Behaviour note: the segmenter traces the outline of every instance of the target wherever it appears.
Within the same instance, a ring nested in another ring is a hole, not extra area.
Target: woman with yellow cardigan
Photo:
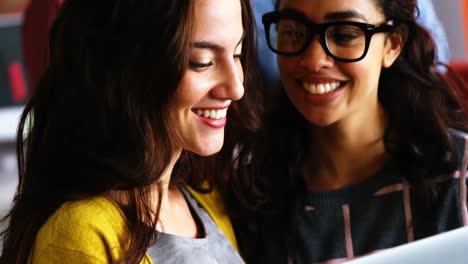
[[[246,162],[252,135],[259,126],[257,96],[255,92],[255,61],[252,11],[248,0],[118,0],[66,0],[50,33],[50,64],[21,116],[18,132],[19,185],[12,208],[3,221],[6,225],[3,235],[4,242],[0,263],[243,263],[237,247],[229,217],[234,199],[249,201],[249,180],[228,177],[240,162]]]

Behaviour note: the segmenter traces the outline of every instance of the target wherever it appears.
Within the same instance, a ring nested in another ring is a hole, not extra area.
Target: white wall
[[[17,164],[15,152],[15,145],[12,143],[4,144],[6,143],[0,143],[0,217],[4,214],[9,207],[11,203],[16,187],[18,181],[17,177]]]
[[[443,24],[448,38],[451,55],[452,60],[457,60],[468,59],[468,55],[465,51],[465,36],[463,26],[463,11],[461,7],[461,0],[432,0],[439,18]],[[426,1],[424,0],[418,0],[421,1]]]

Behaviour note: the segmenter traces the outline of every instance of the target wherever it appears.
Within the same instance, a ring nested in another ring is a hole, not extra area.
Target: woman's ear
[[[404,44],[403,38],[400,34],[394,33],[393,33],[386,38],[385,49],[382,63],[382,67],[387,68],[389,68],[394,62],[399,55],[401,51]]]

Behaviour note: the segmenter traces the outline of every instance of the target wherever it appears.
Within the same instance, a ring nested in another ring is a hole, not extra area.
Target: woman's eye
[[[326,33],[327,41],[335,44],[341,46],[350,46],[360,44],[365,41],[365,32],[361,29],[354,26],[346,25],[344,26],[339,26],[331,27]]]
[[[193,62],[195,61],[189,61],[189,67],[196,70],[202,70],[207,68],[213,65],[213,62],[203,63]]]
[[[333,35],[333,39],[337,42],[344,42],[352,40],[358,37],[356,34],[338,33],[337,33]]]
[[[241,59],[242,59],[243,55],[244,54],[235,54],[234,56],[234,60],[237,61]]]

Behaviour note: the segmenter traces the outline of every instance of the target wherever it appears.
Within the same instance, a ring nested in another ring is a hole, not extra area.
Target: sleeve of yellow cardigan
[[[30,258],[30,263],[36,264],[49,263],[53,264],[58,263],[109,263],[120,259],[128,245],[129,239],[123,214],[118,207],[109,200],[102,197],[89,200],[69,203],[65,204],[52,215],[41,228],[37,236],[33,252]]]

